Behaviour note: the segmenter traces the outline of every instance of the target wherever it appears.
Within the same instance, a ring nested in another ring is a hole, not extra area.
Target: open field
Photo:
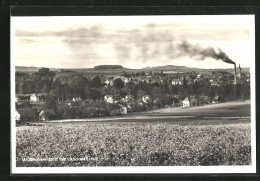
[[[188,109],[166,109],[134,114],[132,118],[122,117],[117,120],[94,121],[72,122],[69,120],[63,123],[56,122],[48,123],[41,123],[29,126],[22,125],[16,128],[16,159],[18,167],[67,166],[175,166],[190,165],[188,166],[207,165],[251,165],[251,140],[250,105],[248,101],[242,103],[238,103],[218,104],[205,107],[200,107]]]

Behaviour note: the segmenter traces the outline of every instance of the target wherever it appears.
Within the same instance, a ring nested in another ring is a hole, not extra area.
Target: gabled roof
[[[189,98],[187,97],[182,101],[189,101]]]
[[[46,116],[46,113],[43,109],[41,112],[40,110],[39,116]]]

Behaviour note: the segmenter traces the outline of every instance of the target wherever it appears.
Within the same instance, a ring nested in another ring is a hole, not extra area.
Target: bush
[[[110,112],[110,116],[117,116],[121,115],[121,111],[119,110],[113,110]]]

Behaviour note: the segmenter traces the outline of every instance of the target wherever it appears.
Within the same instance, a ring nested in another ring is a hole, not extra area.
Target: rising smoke
[[[189,57],[193,59],[198,61],[202,61],[206,59],[206,58],[210,58],[221,61],[231,64],[235,64],[219,47],[217,50],[212,47],[202,47],[199,45],[190,43],[186,40],[180,41],[170,40],[172,41],[155,42],[151,41],[151,42],[142,41],[134,42],[127,44],[120,43],[115,44],[116,54],[120,61],[128,60],[125,58],[138,58],[138,62],[139,61],[143,63],[147,63],[151,61],[159,59],[165,63],[166,63],[175,59],[183,57]]]
[[[180,52],[182,52],[178,55],[185,56],[185,55],[190,57],[192,57],[190,58],[196,57],[197,60],[203,60],[206,58],[212,58],[218,60],[220,60],[227,63],[231,64],[235,64],[219,47],[218,49],[218,53],[214,48],[210,47],[206,48],[201,48],[201,47],[190,44],[189,42],[185,40],[186,41],[182,41],[178,46]]]

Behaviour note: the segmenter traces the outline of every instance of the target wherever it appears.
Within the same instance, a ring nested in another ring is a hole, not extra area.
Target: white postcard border
[[[131,173],[136,173],[140,174],[145,173],[151,174],[160,173],[169,173],[174,174],[195,173],[203,174],[214,173],[256,173],[256,129],[255,92],[255,15],[237,15],[240,16],[247,16],[250,22],[250,36],[251,54],[250,80],[251,84],[251,129],[252,165],[246,166],[156,166],[142,167],[144,166],[130,167],[16,167],[16,129],[14,113],[15,113],[15,47],[15,21],[13,21],[15,17],[11,17],[10,29],[11,39],[10,49],[11,51],[11,60],[10,64],[11,76],[11,111],[10,115],[11,119],[11,138],[10,142],[11,148],[11,174],[96,174]],[[190,17],[201,16],[201,15],[193,15]],[[208,16],[210,15],[202,15],[204,16]]]

